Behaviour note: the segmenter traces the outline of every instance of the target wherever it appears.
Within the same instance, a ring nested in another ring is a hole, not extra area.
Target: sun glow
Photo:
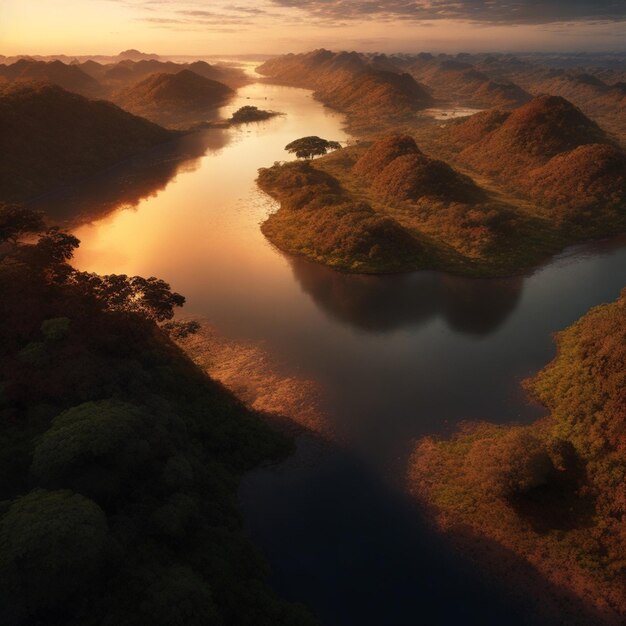
[[[243,0],[236,4],[221,1],[127,0],[3,0],[0,4],[0,53],[5,55],[26,54],[113,54],[130,47],[172,55],[232,54],[245,53],[269,54],[320,47],[367,50],[393,51],[530,50],[566,50],[574,48],[592,50],[614,50],[622,47],[624,39],[624,9],[616,9],[619,15],[593,17],[592,10],[585,19],[574,13],[560,22],[530,14],[525,20],[503,19],[504,9],[486,9],[474,18],[468,3],[432,3],[416,2],[412,14],[409,3],[377,3],[377,12],[366,2],[347,3],[291,2],[287,0]],[[443,5],[442,9],[429,11],[428,6]],[[511,18],[515,18],[515,11],[509,11]]]

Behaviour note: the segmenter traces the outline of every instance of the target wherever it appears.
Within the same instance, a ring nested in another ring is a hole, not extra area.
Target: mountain
[[[470,106],[489,108],[496,107],[507,109],[515,108],[531,100],[532,96],[513,82],[494,80],[488,75],[469,63],[453,59],[418,55],[414,62],[406,70],[419,81],[431,89],[434,96],[440,99],[457,102]]]
[[[415,202],[425,199],[440,201],[446,203],[473,203],[484,198],[484,194],[471,178],[461,174],[443,161],[433,159],[421,152],[411,136],[394,135],[375,142],[359,159],[353,167],[353,172],[362,177],[370,186],[373,192],[383,200],[398,202],[407,201]]]
[[[541,96],[510,113],[493,111],[481,113],[461,121],[450,124],[443,132],[442,143],[456,151],[454,158],[476,171],[494,178],[517,194],[530,198],[538,204],[538,209],[558,225],[569,223],[571,227],[584,225],[588,228],[595,224],[601,229],[616,221],[621,222],[626,216],[626,153],[611,141],[605,132],[572,104],[563,98],[555,96]]]
[[[156,54],[151,54],[143,53],[135,49],[129,49],[119,53],[118,58],[122,60],[126,60],[126,59],[134,61],[147,60],[156,60],[160,57]]]
[[[186,69],[173,74],[166,73],[152,74],[135,85],[122,91],[116,96],[115,101],[128,110],[152,120],[166,124],[198,119],[203,121],[208,110],[214,109],[225,103],[234,93],[231,88],[219,82],[206,78]]]
[[[266,61],[256,70],[274,82],[313,89],[317,98],[325,104],[346,113],[353,127],[363,130],[372,127],[380,127],[390,122],[409,117],[415,112],[431,105],[433,101],[428,91],[408,74],[380,68],[390,66],[387,60],[376,56],[371,58],[354,52],[333,52],[322,49],[303,54],[289,54]]]
[[[232,88],[236,88],[250,82],[244,72],[240,68],[219,64],[210,64],[203,61],[182,64],[166,61],[144,59],[136,62],[132,60],[125,60],[115,63],[102,66],[101,76],[95,76],[100,80],[113,92],[132,85],[152,74],[174,74],[186,69],[206,78],[220,82]]]
[[[552,157],[582,145],[598,143],[610,143],[609,138],[599,126],[588,118],[576,107],[564,98],[553,96],[540,96],[510,113],[490,113],[468,118],[449,127],[450,140],[463,148],[458,158],[482,172],[503,176],[516,175],[530,167],[542,165]],[[468,128],[475,139],[463,145],[462,138],[469,135]]]
[[[0,78],[4,78],[8,82],[27,82],[38,81],[51,83],[73,92],[90,97],[99,95],[103,92],[97,80],[84,71],[77,65],[65,64],[60,61],[52,61],[48,62],[22,59],[10,65],[0,65]]]
[[[0,90],[0,153],[9,157],[0,160],[0,179],[1,199],[7,201],[24,200],[42,193],[60,184],[95,172],[174,137],[174,133],[133,115],[108,102],[90,100],[54,85],[13,83]]]

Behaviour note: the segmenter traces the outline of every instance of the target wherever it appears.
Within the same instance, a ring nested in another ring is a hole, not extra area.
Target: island
[[[239,124],[263,121],[270,119],[281,114],[277,112],[259,109],[257,106],[247,105],[240,108],[232,114],[229,120],[230,124]]]

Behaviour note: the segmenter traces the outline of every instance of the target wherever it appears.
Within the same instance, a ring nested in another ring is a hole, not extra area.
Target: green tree
[[[295,153],[297,158],[311,159],[315,156],[321,156],[332,150],[341,148],[340,142],[326,140],[317,136],[308,136],[293,141],[285,146],[285,150],[290,153]]]
[[[71,598],[93,583],[104,562],[108,540],[108,529],[105,514],[94,502],[83,496],[69,491],[49,491],[38,489],[14,500],[0,519],[0,597],[4,598],[0,605],[0,623],[7,625],[25,623],[40,623],[37,614],[64,610],[71,605]],[[29,615],[34,621],[28,621]]]
[[[81,467],[94,462],[100,465],[106,461],[110,461],[123,454],[129,445],[136,442],[144,427],[144,416],[141,410],[132,405],[112,400],[105,400],[98,402],[87,402],[67,410],[54,418],[51,428],[41,437],[34,451],[32,469],[34,475],[45,481],[54,481],[77,473]]]

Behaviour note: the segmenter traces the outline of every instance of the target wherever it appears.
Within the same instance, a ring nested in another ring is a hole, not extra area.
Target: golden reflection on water
[[[82,242],[74,262],[79,268],[100,273],[116,273],[156,275],[165,279],[189,298],[189,308],[194,309],[196,296],[202,300],[202,284],[211,281],[212,300],[217,297],[216,286],[220,284],[222,290],[250,289],[252,297],[256,289],[273,289],[291,280],[291,272],[283,257],[268,244],[260,232],[259,224],[268,212],[276,208],[272,201],[256,189],[255,179],[258,168],[289,157],[282,148],[292,139],[308,134],[314,134],[342,141],[347,137],[341,129],[341,118],[325,109],[303,90],[254,83],[240,90],[236,99],[221,112],[225,116],[242,105],[249,104],[286,113],[265,122],[243,126],[227,131],[231,137],[222,147],[210,148],[204,156],[179,167],[173,179],[153,196],[144,198],[131,210],[119,210],[96,222],[78,227],[74,232]],[[220,130],[208,130],[203,133],[224,132]]]

